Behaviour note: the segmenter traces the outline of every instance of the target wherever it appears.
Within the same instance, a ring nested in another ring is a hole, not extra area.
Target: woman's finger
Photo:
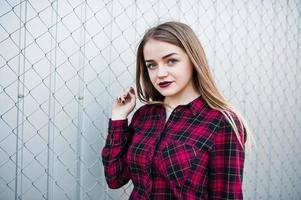
[[[124,93],[117,97],[116,97],[115,101],[120,104],[120,103],[125,104],[127,100],[131,101],[133,97],[134,99],[135,97],[135,91],[133,87],[131,86],[128,91]]]
[[[129,92],[133,94],[135,94],[135,91],[133,87],[131,85]]]

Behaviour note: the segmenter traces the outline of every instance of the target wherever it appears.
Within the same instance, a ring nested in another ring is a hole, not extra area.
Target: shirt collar
[[[194,115],[199,115],[197,114],[201,113],[202,110],[206,103],[204,99],[203,100],[202,96],[200,96],[198,97],[186,105],[184,106],[188,106],[191,110]]]
[[[195,116],[199,115],[201,112],[203,108],[206,104],[206,102],[202,97],[201,95],[200,95],[189,103],[184,105],[180,105],[180,107],[187,108],[189,108],[193,114]],[[159,107],[164,108],[163,104],[159,104],[158,103]]]

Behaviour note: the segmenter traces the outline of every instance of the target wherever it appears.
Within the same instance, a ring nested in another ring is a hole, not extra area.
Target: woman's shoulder
[[[223,110],[223,111],[211,108],[207,111],[207,120],[212,126],[217,127],[220,129],[224,127],[232,127],[233,123],[234,124],[238,127],[241,127],[242,125],[242,121],[239,114],[236,111],[232,110]]]
[[[133,115],[131,119],[131,123],[136,125],[145,122],[151,116],[152,116],[154,112],[155,114],[155,110],[156,106],[151,104],[144,104],[137,108]]]
[[[156,104],[143,104],[135,111],[138,112],[151,111],[153,109],[158,105]]]
[[[161,105],[155,104],[144,104],[142,105],[138,108],[137,109],[134,114],[134,116],[139,116],[141,117],[143,115],[150,114],[155,111],[155,109],[159,106]]]

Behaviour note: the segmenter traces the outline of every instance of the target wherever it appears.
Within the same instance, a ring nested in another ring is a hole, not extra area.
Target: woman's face
[[[143,50],[145,61],[150,79],[153,85],[161,94],[167,98],[182,98],[187,95],[191,95],[194,92],[192,78],[193,68],[188,56],[181,48],[172,44],[153,39],[149,39],[146,43]]]

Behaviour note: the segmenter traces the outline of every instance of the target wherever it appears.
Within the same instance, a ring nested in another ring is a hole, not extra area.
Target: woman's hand
[[[131,112],[132,112],[135,107],[136,103],[136,96],[135,91],[131,86],[130,89],[122,94],[115,99],[112,110],[112,115],[111,119],[114,120],[121,120],[126,119]]]

